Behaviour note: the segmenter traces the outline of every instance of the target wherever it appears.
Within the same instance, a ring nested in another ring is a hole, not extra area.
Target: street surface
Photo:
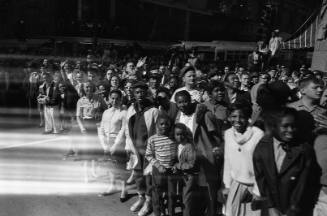
[[[108,196],[98,196],[105,191],[109,187],[110,181],[113,177],[112,173],[119,179],[127,179],[129,174],[124,168],[125,164],[119,164],[112,167],[112,163],[102,161],[95,163],[95,176],[85,170],[85,165],[83,161],[63,160],[63,155],[68,151],[70,135],[42,135],[43,128],[38,127],[38,120],[29,120],[24,115],[20,115],[23,110],[15,109],[9,110],[0,109],[0,115],[0,216],[88,216],[92,215],[101,216],[123,216],[133,215],[129,210],[130,205],[137,199],[133,197],[124,203],[121,203],[119,199],[121,186],[119,183],[113,185],[116,192]],[[136,192],[132,187],[128,192],[132,194]],[[15,113],[12,115],[5,115],[5,113]]]

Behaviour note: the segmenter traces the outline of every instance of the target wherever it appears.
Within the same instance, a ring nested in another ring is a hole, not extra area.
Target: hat
[[[184,77],[185,74],[189,71],[196,71],[196,69],[192,66],[187,66],[183,68],[182,68],[180,72],[180,77]]]
[[[139,88],[147,90],[148,89],[148,85],[147,87],[146,83],[139,81],[137,82],[133,85],[133,87],[134,89]]]

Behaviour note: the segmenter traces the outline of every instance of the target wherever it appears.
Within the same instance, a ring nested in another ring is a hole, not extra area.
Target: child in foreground
[[[174,130],[174,138],[178,147],[178,163],[174,164],[173,171],[175,173],[180,172],[182,175],[184,185],[183,190],[183,201],[184,207],[183,212],[183,216],[187,216],[198,215],[196,210],[197,206],[196,202],[196,195],[199,188],[197,182],[198,172],[198,168],[196,165],[196,153],[194,145],[190,141],[192,138],[192,134],[188,133],[188,129],[185,125],[181,123],[176,123]]]
[[[152,194],[152,198],[154,215],[157,216],[164,215],[165,211],[163,196],[164,193],[168,195],[168,211],[169,215],[174,215],[173,204],[173,198],[174,192],[176,187],[173,180],[174,176],[172,172],[172,167],[176,161],[177,153],[177,146],[173,140],[169,138],[169,134],[171,130],[171,122],[170,117],[164,114],[160,114],[157,119],[156,125],[157,129],[157,133],[149,138],[146,150],[145,157],[149,162],[152,167],[152,181],[153,187]]]

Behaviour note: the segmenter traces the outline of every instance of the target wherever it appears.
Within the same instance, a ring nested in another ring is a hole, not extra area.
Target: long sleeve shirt
[[[127,111],[122,109],[112,107],[103,112],[99,133],[100,142],[103,144],[106,144],[110,146],[119,144],[119,143],[123,142],[124,135],[124,131],[126,126],[126,117]]]
[[[255,185],[255,180],[252,156],[255,148],[264,134],[260,129],[256,127],[251,127],[252,133],[250,138],[246,142],[241,145],[236,142],[235,137],[235,132],[233,128],[228,129],[225,133],[225,137],[224,168],[223,181],[226,188],[230,188],[232,181],[235,180],[241,183],[252,185]]]
[[[166,168],[172,168],[177,158],[177,144],[167,136],[156,135],[152,135],[148,140],[145,156],[145,157],[149,162],[149,163],[158,168],[159,166],[163,166]]]

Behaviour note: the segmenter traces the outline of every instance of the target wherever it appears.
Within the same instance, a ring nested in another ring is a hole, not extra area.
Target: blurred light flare
[[[85,165],[83,161],[62,161],[62,158],[58,158],[58,152],[62,155],[67,152],[72,142],[78,145],[88,140],[87,146],[83,146],[89,150],[99,150],[99,145],[93,142],[98,142],[96,136],[81,136],[80,134],[70,135],[52,135],[32,134],[27,132],[25,133],[0,132],[0,168],[0,194],[11,195],[55,195],[96,194],[104,192],[110,187],[112,187],[119,192],[121,185],[111,185],[113,176],[111,173],[116,171],[110,169],[103,164],[99,163],[96,165],[97,178],[91,177],[88,183],[85,182],[85,175],[92,175],[85,169]],[[9,150],[13,152],[20,157],[10,158],[7,154]],[[17,153],[11,149],[18,149]],[[55,156],[54,151],[58,151]],[[33,151],[28,151],[30,149]]]

